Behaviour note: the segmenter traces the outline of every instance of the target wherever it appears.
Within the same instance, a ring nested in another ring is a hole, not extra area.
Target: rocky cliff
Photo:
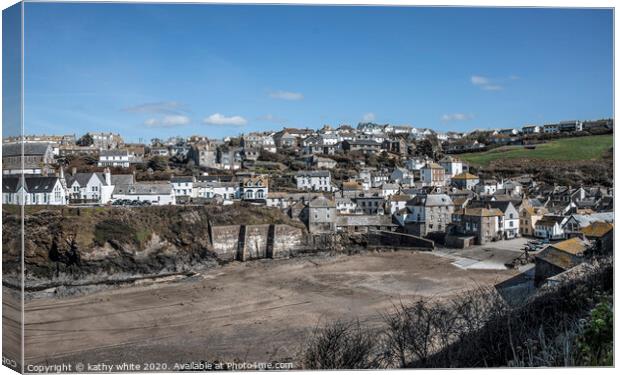
[[[210,226],[240,224],[245,225],[286,224],[306,232],[302,225],[289,219],[279,211],[248,205],[223,206],[114,207],[75,208],[61,207],[26,207],[24,218],[24,251],[26,290],[35,290],[62,285],[86,285],[90,283],[113,283],[136,278],[176,274],[214,266],[223,261],[213,249],[210,233]],[[20,217],[18,208],[5,206],[3,212],[3,251],[4,285],[18,286],[20,278],[19,270],[21,250]]]

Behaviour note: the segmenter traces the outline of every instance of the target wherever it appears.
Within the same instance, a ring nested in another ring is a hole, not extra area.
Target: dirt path
[[[451,265],[451,260],[424,253],[395,252],[347,256],[233,263],[205,274],[201,280],[133,287],[99,292],[74,298],[33,300],[26,303],[25,328],[26,363],[97,362],[116,363],[125,362],[176,362],[226,360],[266,361],[290,358],[295,360],[304,337],[319,321],[341,318],[358,318],[363,321],[379,322],[378,314],[387,310],[396,302],[422,296],[447,296],[466,288],[498,283],[513,275],[514,271],[464,270]]]

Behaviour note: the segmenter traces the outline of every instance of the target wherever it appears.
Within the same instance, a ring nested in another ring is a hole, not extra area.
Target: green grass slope
[[[469,153],[458,155],[461,159],[473,165],[483,166],[487,166],[492,162],[499,159],[530,159],[567,161],[574,160],[593,160],[600,159],[609,148],[613,146],[613,135],[598,135],[596,136],[590,136],[560,139],[537,145],[535,149],[527,149],[522,146],[506,146],[479,153]]]

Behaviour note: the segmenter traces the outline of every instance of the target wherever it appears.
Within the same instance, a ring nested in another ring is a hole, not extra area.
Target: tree
[[[89,133],[87,133],[77,140],[76,143],[79,146],[89,146],[93,145],[94,141],[92,137]]]
[[[419,155],[423,156],[434,157],[434,153],[433,144],[428,139],[424,139],[419,142],[418,143],[416,147],[416,153]]]
[[[165,158],[161,156],[155,156],[149,160],[148,166],[154,171],[164,171],[167,169],[168,165],[168,160]]]

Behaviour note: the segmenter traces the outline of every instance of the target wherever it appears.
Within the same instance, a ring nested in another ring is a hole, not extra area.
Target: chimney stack
[[[77,168],[76,167],[72,167],[71,171],[71,175],[74,176],[75,176],[77,172]]]
[[[104,170],[104,174],[106,185],[110,186],[112,185],[111,178],[111,173],[109,168],[107,166]]]

